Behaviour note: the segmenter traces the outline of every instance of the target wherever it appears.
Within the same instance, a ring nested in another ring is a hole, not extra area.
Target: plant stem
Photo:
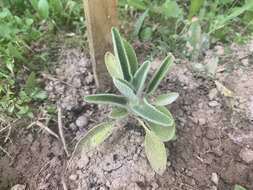
[[[147,132],[147,130],[150,131],[143,121],[137,117],[135,117],[137,121],[142,125],[140,126],[144,126],[143,127]]]

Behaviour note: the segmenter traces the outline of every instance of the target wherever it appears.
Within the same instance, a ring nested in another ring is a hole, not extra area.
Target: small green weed
[[[247,189],[237,184],[236,186],[235,184],[234,190],[247,190]]]
[[[165,171],[167,159],[165,146],[164,143],[175,138],[176,129],[173,117],[169,111],[165,106],[175,101],[178,97],[178,93],[172,92],[167,93],[154,97],[153,95],[162,80],[166,75],[173,63],[173,56],[171,55],[167,56],[156,71],[146,87],[145,86],[146,79],[151,66],[151,62],[147,61],[140,65],[138,64],[135,52],[131,45],[124,39],[120,35],[116,28],[112,28],[112,34],[115,56],[111,53],[106,53],[105,58],[105,62],[109,73],[113,79],[113,82],[115,86],[122,95],[110,94],[103,94],[89,95],[84,98],[86,102],[100,104],[108,104],[114,107],[113,108],[109,116],[113,121],[100,124],[91,129],[78,143],[73,154],[74,156],[78,154],[83,150],[88,151],[104,141],[112,132],[115,126],[119,120],[128,116],[135,118],[139,122],[146,132],[144,144],[147,157],[152,167],[157,173],[161,174]]]

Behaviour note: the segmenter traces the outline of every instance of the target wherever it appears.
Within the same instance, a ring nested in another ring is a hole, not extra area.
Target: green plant
[[[113,82],[115,86],[122,95],[110,94],[99,94],[86,96],[84,100],[90,103],[103,104],[108,104],[113,106],[112,112],[109,114],[113,121],[100,124],[92,129],[78,142],[73,155],[75,156],[83,150],[88,151],[106,139],[112,132],[116,124],[119,120],[128,116],[135,118],[139,122],[146,132],[144,144],[147,157],[152,167],[157,173],[162,174],[166,168],[167,157],[164,143],[175,138],[175,123],[173,117],[169,111],[165,106],[175,101],[178,97],[178,93],[170,92],[154,97],[152,96],[155,91],[166,74],[173,64],[173,56],[171,55],[167,56],[156,71],[146,87],[144,88],[146,79],[152,62],[148,61],[139,66],[134,50],[130,44],[121,37],[117,29],[113,28],[112,33],[115,57],[112,53],[106,53],[105,57],[105,61],[108,71],[113,79]]]
[[[235,184],[234,190],[247,190],[247,189],[237,184],[236,186]]]

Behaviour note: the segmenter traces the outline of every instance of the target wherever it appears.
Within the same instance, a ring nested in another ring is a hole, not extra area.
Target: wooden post
[[[117,26],[117,0],[84,0],[84,5],[86,20],[86,25],[88,34],[88,38],[90,51],[90,55],[92,60],[93,70],[95,80],[97,87],[101,90],[105,90],[111,83],[111,79],[110,79],[104,63],[104,56],[107,51],[112,51],[112,47],[111,30],[112,26]]]

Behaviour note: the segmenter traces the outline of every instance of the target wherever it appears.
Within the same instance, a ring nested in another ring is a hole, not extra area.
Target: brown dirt
[[[161,86],[161,91],[175,91],[180,93],[180,98],[169,107],[176,120],[177,126],[177,139],[166,144],[169,153],[167,169],[163,176],[159,176],[152,171],[145,156],[143,149],[143,131],[131,123],[124,127],[120,127],[114,134],[95,150],[74,160],[66,170],[67,160],[60,142],[47,134],[29,131],[24,129],[16,131],[11,137],[12,142],[2,145],[13,158],[11,159],[2,152],[0,159],[0,190],[10,189],[16,184],[22,184],[31,190],[62,190],[65,183],[68,189],[93,190],[117,189],[136,190],[142,189],[173,190],[232,190],[235,184],[241,184],[249,189],[253,189],[253,160],[252,155],[253,141],[253,68],[249,57],[249,65],[243,65],[241,60],[233,59],[234,63],[219,65],[217,79],[234,92],[235,96],[232,103],[218,92],[213,81],[193,74],[184,63],[177,64]],[[77,104],[80,100],[79,87],[75,87],[78,95],[75,103],[65,107],[64,118],[65,127],[64,127],[69,149],[73,150],[74,141],[84,132],[103,119],[108,109],[84,104],[79,109]],[[57,92],[57,88],[51,91],[60,100],[65,97],[65,92],[70,93],[69,87],[65,86],[65,90]],[[90,93],[94,92],[93,83],[88,84],[83,74],[78,74],[82,79],[82,87],[86,86]],[[61,69],[67,65],[60,67],[62,79],[73,85],[73,81],[68,77],[64,79],[65,70]],[[73,64],[80,63],[80,57],[73,62],[65,64]],[[236,53],[238,48],[232,46],[232,50]],[[88,120],[80,122],[80,116]],[[87,74],[89,66],[87,64],[85,73]],[[56,131],[56,126],[51,128]],[[55,88],[56,84],[50,84]]]

